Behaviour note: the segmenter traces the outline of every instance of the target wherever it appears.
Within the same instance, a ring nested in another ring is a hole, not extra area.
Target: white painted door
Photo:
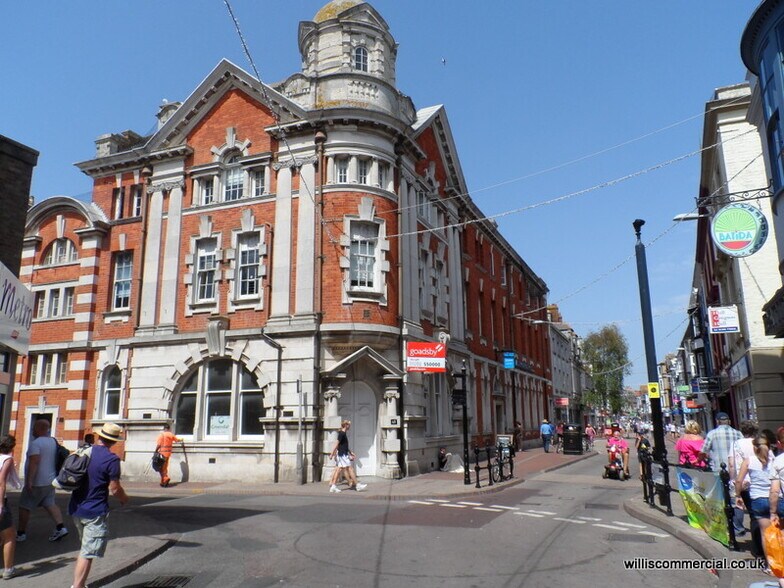
[[[371,388],[363,382],[350,382],[342,387],[340,400],[338,406],[341,420],[349,419],[352,423],[348,433],[349,447],[356,455],[355,468],[358,476],[366,475],[375,476],[377,464],[377,401]]]

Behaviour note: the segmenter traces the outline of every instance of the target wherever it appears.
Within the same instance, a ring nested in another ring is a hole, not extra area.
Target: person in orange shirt
[[[163,432],[159,434],[156,443],[156,447],[155,451],[159,452],[165,459],[162,465],[159,473],[161,478],[160,487],[168,487],[170,483],[170,479],[168,475],[168,470],[169,462],[172,452],[173,443],[182,443],[182,440],[175,436],[170,430],[170,426],[165,423]]]

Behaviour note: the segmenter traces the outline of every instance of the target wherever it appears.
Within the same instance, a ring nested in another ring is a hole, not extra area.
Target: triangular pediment
[[[367,23],[384,29],[389,32],[389,26],[382,16],[368,3],[362,3],[341,12],[339,16],[340,20],[349,20],[357,22]]]
[[[468,190],[459,159],[458,152],[445,109],[443,104],[417,110],[417,118],[411,128],[413,132],[413,140],[418,140],[428,129],[432,131],[447,178],[447,186],[462,194],[467,194]]]
[[[191,131],[229,91],[237,89],[243,92],[261,104],[267,110],[272,110],[278,115],[281,125],[299,121],[306,117],[306,111],[271,87],[258,81],[255,77],[224,58],[189,96],[163,126],[152,135],[145,146],[146,151],[155,151],[183,144]]]
[[[323,373],[326,377],[333,376],[346,371],[352,365],[363,360],[369,361],[377,365],[384,374],[399,378],[403,378],[403,372],[370,347],[365,346],[345,358],[339,362],[331,369]]]

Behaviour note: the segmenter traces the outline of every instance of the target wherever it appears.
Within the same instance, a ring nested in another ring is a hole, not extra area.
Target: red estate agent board
[[[407,342],[407,372],[446,372],[446,345],[442,343],[428,342]]]

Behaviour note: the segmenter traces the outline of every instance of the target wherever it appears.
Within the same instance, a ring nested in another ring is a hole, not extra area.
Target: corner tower
[[[289,78],[278,87],[283,93],[307,109],[355,107],[382,111],[395,116],[414,116],[409,99],[396,90],[396,69],[397,45],[384,18],[368,3],[355,0],[332,0],[318,11],[312,21],[302,21],[299,26],[298,42],[302,61],[302,71]]]

